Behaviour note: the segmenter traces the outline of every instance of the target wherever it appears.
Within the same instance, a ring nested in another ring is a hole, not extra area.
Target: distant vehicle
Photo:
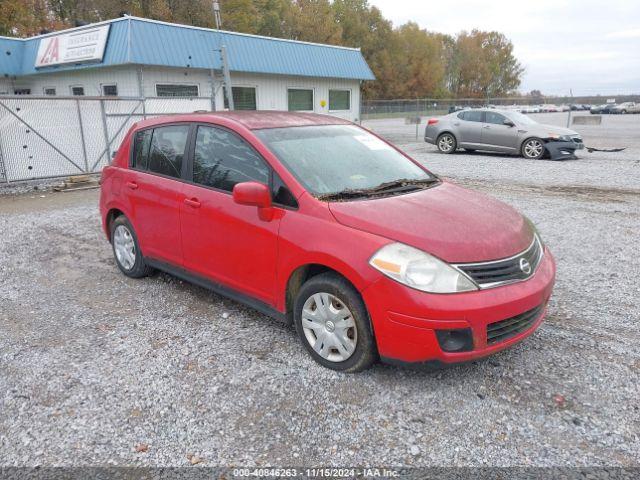
[[[631,113],[636,114],[640,113],[640,103],[638,103],[636,102],[633,107],[631,107],[629,108],[627,113]]]
[[[636,103],[634,102],[624,102],[618,105],[617,105],[611,109],[611,113],[616,114],[621,114],[634,113],[634,108],[636,107]]]
[[[544,113],[553,112],[559,112],[561,108],[556,105],[552,104],[544,104],[542,105],[541,106],[540,111]]]
[[[482,109],[478,110],[466,110],[441,117],[429,119],[425,132],[425,142],[436,145],[440,152],[450,154],[461,148],[470,151],[481,150],[520,155],[528,159],[540,159],[546,156],[554,160],[575,158],[575,150],[585,148],[580,134],[572,130],[560,127],[540,124],[523,114],[514,111]]]
[[[467,107],[465,107],[458,105],[451,105],[448,110],[449,113],[452,113],[463,110]]]
[[[613,108],[615,108],[617,104],[601,104],[603,105],[592,106],[590,110],[591,115],[592,114],[608,114],[612,113]]]
[[[568,105],[564,104],[560,106],[559,109],[562,112],[566,112],[570,111],[570,106]]]

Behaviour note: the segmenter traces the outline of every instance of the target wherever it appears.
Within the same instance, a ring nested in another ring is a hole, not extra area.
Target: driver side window
[[[203,185],[231,192],[237,183],[255,181],[269,185],[269,168],[253,149],[243,140],[235,134],[222,128],[203,126],[198,126],[196,138],[193,165],[193,182]]]
[[[499,125],[503,125],[505,120],[506,120],[506,117],[498,113],[494,112],[486,112],[485,123],[495,124]]]

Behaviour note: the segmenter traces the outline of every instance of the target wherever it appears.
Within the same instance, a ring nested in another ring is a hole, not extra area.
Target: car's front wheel
[[[140,250],[138,240],[134,230],[130,223],[124,215],[120,215],[111,223],[111,239],[112,247],[117,266],[127,276],[133,278],[140,278],[148,275],[152,271],[151,267],[147,266]]]
[[[364,370],[373,364],[377,358],[377,351],[374,336],[370,326],[368,314],[362,298],[352,285],[339,275],[332,273],[324,273],[313,277],[302,286],[296,298],[294,309],[294,320],[297,333],[308,352],[320,364],[331,369],[346,372],[355,372]]]
[[[444,133],[439,136],[437,140],[437,147],[439,151],[446,154],[450,154],[454,152],[457,148],[457,143],[456,139],[452,134],[448,133]]]
[[[545,152],[545,148],[543,143],[541,139],[535,138],[530,138],[523,143],[521,151],[522,155],[526,158],[536,160],[542,158]]]

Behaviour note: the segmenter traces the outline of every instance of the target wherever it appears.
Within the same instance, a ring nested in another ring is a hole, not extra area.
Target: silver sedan
[[[539,124],[527,116],[514,111],[487,109],[468,109],[437,118],[430,119],[425,130],[425,141],[437,146],[440,152],[448,154],[455,152],[459,147],[469,151],[481,150],[520,155],[528,159],[539,159],[546,157],[556,160],[575,158],[575,150],[585,148],[580,134],[570,129],[555,126]]]

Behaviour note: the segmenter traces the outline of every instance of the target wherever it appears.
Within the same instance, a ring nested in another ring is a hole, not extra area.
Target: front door
[[[508,152],[516,151],[518,139],[518,132],[517,127],[504,124],[506,117],[500,113],[487,111],[485,114],[485,121],[482,130],[482,143],[496,150]]]
[[[186,176],[193,181],[185,185],[182,192],[181,211],[181,223],[184,265],[186,269],[260,300],[271,305],[275,304],[275,290],[278,232],[281,215],[277,211],[271,220],[260,220],[257,207],[239,205],[234,202],[232,195],[233,186],[239,182],[255,181],[269,185],[270,168],[265,162],[240,136],[224,128],[200,124],[196,131],[191,172]]]

